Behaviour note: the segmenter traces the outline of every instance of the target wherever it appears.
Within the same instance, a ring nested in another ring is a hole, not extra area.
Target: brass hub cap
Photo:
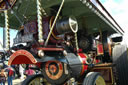
[[[63,66],[61,62],[55,61],[50,61],[46,63],[45,67],[45,71],[47,75],[50,79],[55,80],[59,79],[63,74]]]

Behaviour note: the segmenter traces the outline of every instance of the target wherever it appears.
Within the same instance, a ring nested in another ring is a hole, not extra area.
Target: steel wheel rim
[[[104,79],[100,76],[98,76],[95,81],[95,85],[106,85]]]

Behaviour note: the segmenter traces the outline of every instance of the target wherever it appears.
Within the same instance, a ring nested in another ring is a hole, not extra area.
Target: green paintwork
[[[79,29],[87,30],[90,35],[90,33],[99,32],[99,30],[105,31],[107,30],[110,34],[116,32],[115,30],[104,21],[100,18],[84,4],[79,0],[65,0],[64,6],[62,10],[62,15],[60,16],[68,16],[73,15],[77,18],[79,25]],[[17,1],[13,7],[12,10],[13,10],[15,14],[11,14],[11,10],[9,10],[9,22],[10,28],[15,29],[19,29],[19,28],[21,25],[26,23],[32,20],[36,20],[36,13],[37,15],[36,6],[36,0],[21,0],[22,2],[23,3],[19,3],[20,0],[17,0]],[[52,9],[51,7],[58,5],[59,6],[61,2],[61,0],[41,0],[42,6],[50,17],[51,16],[54,15],[50,12],[52,11],[56,12],[57,10]],[[5,19],[4,21],[4,16],[2,15],[4,15],[1,11],[0,16],[0,27],[4,27]],[[15,16],[16,15],[17,15],[21,21],[21,23],[19,22]],[[25,16],[26,18],[23,17]]]

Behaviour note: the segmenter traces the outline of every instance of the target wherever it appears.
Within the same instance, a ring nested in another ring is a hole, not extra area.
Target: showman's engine
[[[1,58],[0,63],[3,63],[0,66],[5,67],[6,61],[8,61],[8,66],[14,65],[14,67],[19,65],[24,67],[26,75],[28,76],[22,83],[22,85],[116,85],[128,85],[128,82],[125,82],[128,77],[124,75],[128,73],[128,69],[124,69],[127,67],[127,46],[121,43],[122,39],[122,35],[125,35],[123,30],[112,17],[109,13],[100,2],[100,0],[0,0],[0,28],[4,28],[3,33],[3,50],[0,54]],[[18,29],[17,34],[13,41],[13,46],[10,47],[10,36],[9,29]],[[32,74],[30,69],[34,70],[36,73]],[[119,36],[115,35],[115,33],[122,34]],[[2,47],[2,42],[0,44]]]
[[[78,29],[78,25],[77,21],[74,16],[68,17],[59,17],[54,27],[48,42],[48,44],[46,47],[44,44],[46,40],[47,39],[55,18],[54,16],[50,17],[44,17],[42,23],[42,31],[44,43],[39,43],[38,40],[38,30],[37,23],[36,21],[32,21],[27,23],[23,26],[22,25],[15,39],[14,40],[14,45],[12,49],[19,53],[24,52],[29,54],[30,52],[38,62],[39,65],[40,63],[40,68],[42,69],[42,73],[45,79],[49,82],[56,85],[60,85],[71,78],[79,79],[79,77],[83,75],[87,69],[89,64],[90,65],[95,62],[93,62],[95,57],[95,53],[93,52],[84,53],[81,51],[77,49],[77,45],[79,45],[83,51],[88,49],[89,47],[91,50],[92,44],[92,40],[89,40],[88,37],[79,35],[78,41],[76,40],[76,36]],[[17,63],[21,64],[21,61],[17,62]],[[97,59],[96,63],[100,62]],[[86,39],[84,40],[82,42],[82,39]],[[26,45],[22,44],[25,43]],[[29,64],[28,62],[25,63]],[[79,44],[76,43],[80,42],[79,43]],[[22,48],[23,50],[23,51],[21,50]],[[19,58],[21,57],[20,55]]]

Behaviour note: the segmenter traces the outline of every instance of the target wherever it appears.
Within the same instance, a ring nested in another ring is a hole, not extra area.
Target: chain
[[[79,49],[78,44],[77,33],[75,33],[75,39],[76,49],[78,52]]]
[[[43,41],[43,30],[42,23],[42,19],[41,6],[41,0],[37,0],[37,16],[38,28],[38,40],[41,44]]]
[[[9,27],[8,14],[8,12],[6,11],[4,11],[5,17],[5,23],[6,35],[6,41],[7,39],[6,44],[6,49],[9,50],[10,46],[10,35],[9,30],[10,32]]]

